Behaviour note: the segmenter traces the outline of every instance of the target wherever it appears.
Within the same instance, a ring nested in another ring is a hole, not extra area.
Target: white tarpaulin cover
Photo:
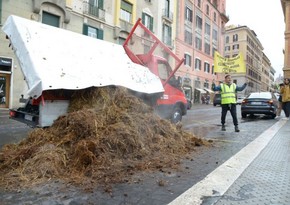
[[[138,92],[149,93],[156,93],[164,91],[160,79],[147,68],[132,62],[127,55],[122,45],[115,44],[51,26],[12,15],[13,16],[9,16],[2,29],[9,38],[16,55],[18,59],[29,88],[28,95],[36,98],[40,96],[44,90],[67,89],[73,90],[86,88],[94,86],[99,87],[110,85],[122,86]]]

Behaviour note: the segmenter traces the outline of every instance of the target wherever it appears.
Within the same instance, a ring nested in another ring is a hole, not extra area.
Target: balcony
[[[120,22],[120,26],[121,30],[126,31],[129,33],[131,30],[133,26],[133,24],[127,21],[120,19],[119,18]]]
[[[86,16],[87,15],[97,18],[101,20],[105,20],[105,10],[102,9],[90,4],[89,2],[84,2],[83,5],[83,12]]]
[[[225,12],[221,12],[220,15],[221,15],[221,19],[225,22],[223,23],[227,23],[229,21],[229,17],[228,14],[227,16]]]
[[[162,18],[166,20],[171,23],[173,22],[173,12],[172,12],[167,9],[163,9],[162,12]]]

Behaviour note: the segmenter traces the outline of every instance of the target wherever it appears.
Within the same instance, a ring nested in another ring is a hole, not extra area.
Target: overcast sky
[[[226,12],[229,17],[230,21],[225,25],[235,25],[246,26],[255,31],[258,38],[264,48],[264,52],[271,62],[272,67],[276,70],[275,76],[277,77],[281,74],[283,74],[284,59],[283,50],[285,46],[284,35],[285,28],[284,17],[280,0],[226,0]]]

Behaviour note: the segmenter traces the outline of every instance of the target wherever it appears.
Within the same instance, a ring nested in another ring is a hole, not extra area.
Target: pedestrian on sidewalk
[[[238,86],[234,83],[232,83],[231,75],[227,74],[226,73],[224,82],[217,86],[216,86],[214,82],[212,87],[214,91],[220,91],[221,95],[221,109],[222,107],[221,117],[222,131],[226,131],[225,125],[226,117],[228,110],[230,111],[233,121],[233,123],[235,127],[235,132],[239,132],[240,131],[238,125],[237,115],[236,106],[236,92],[241,91],[242,91],[246,88],[247,84],[245,82],[243,86]]]
[[[284,85],[280,87],[280,93],[282,96],[282,108],[284,112],[286,117],[286,118],[284,119],[289,120],[290,110],[290,84],[289,86],[290,81],[289,78],[285,78],[284,81]]]
[[[280,91],[278,101],[278,107],[276,113],[277,118],[279,118],[281,114],[282,108],[282,95]],[[281,91],[281,87],[285,84],[282,83],[280,85],[279,83],[279,88]]]

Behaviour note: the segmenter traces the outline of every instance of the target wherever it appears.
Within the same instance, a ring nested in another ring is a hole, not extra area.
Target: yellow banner
[[[246,73],[246,69],[245,64],[243,57],[241,53],[238,55],[232,58],[225,58],[221,56],[218,52],[215,52],[214,57],[214,72],[219,73]]]

